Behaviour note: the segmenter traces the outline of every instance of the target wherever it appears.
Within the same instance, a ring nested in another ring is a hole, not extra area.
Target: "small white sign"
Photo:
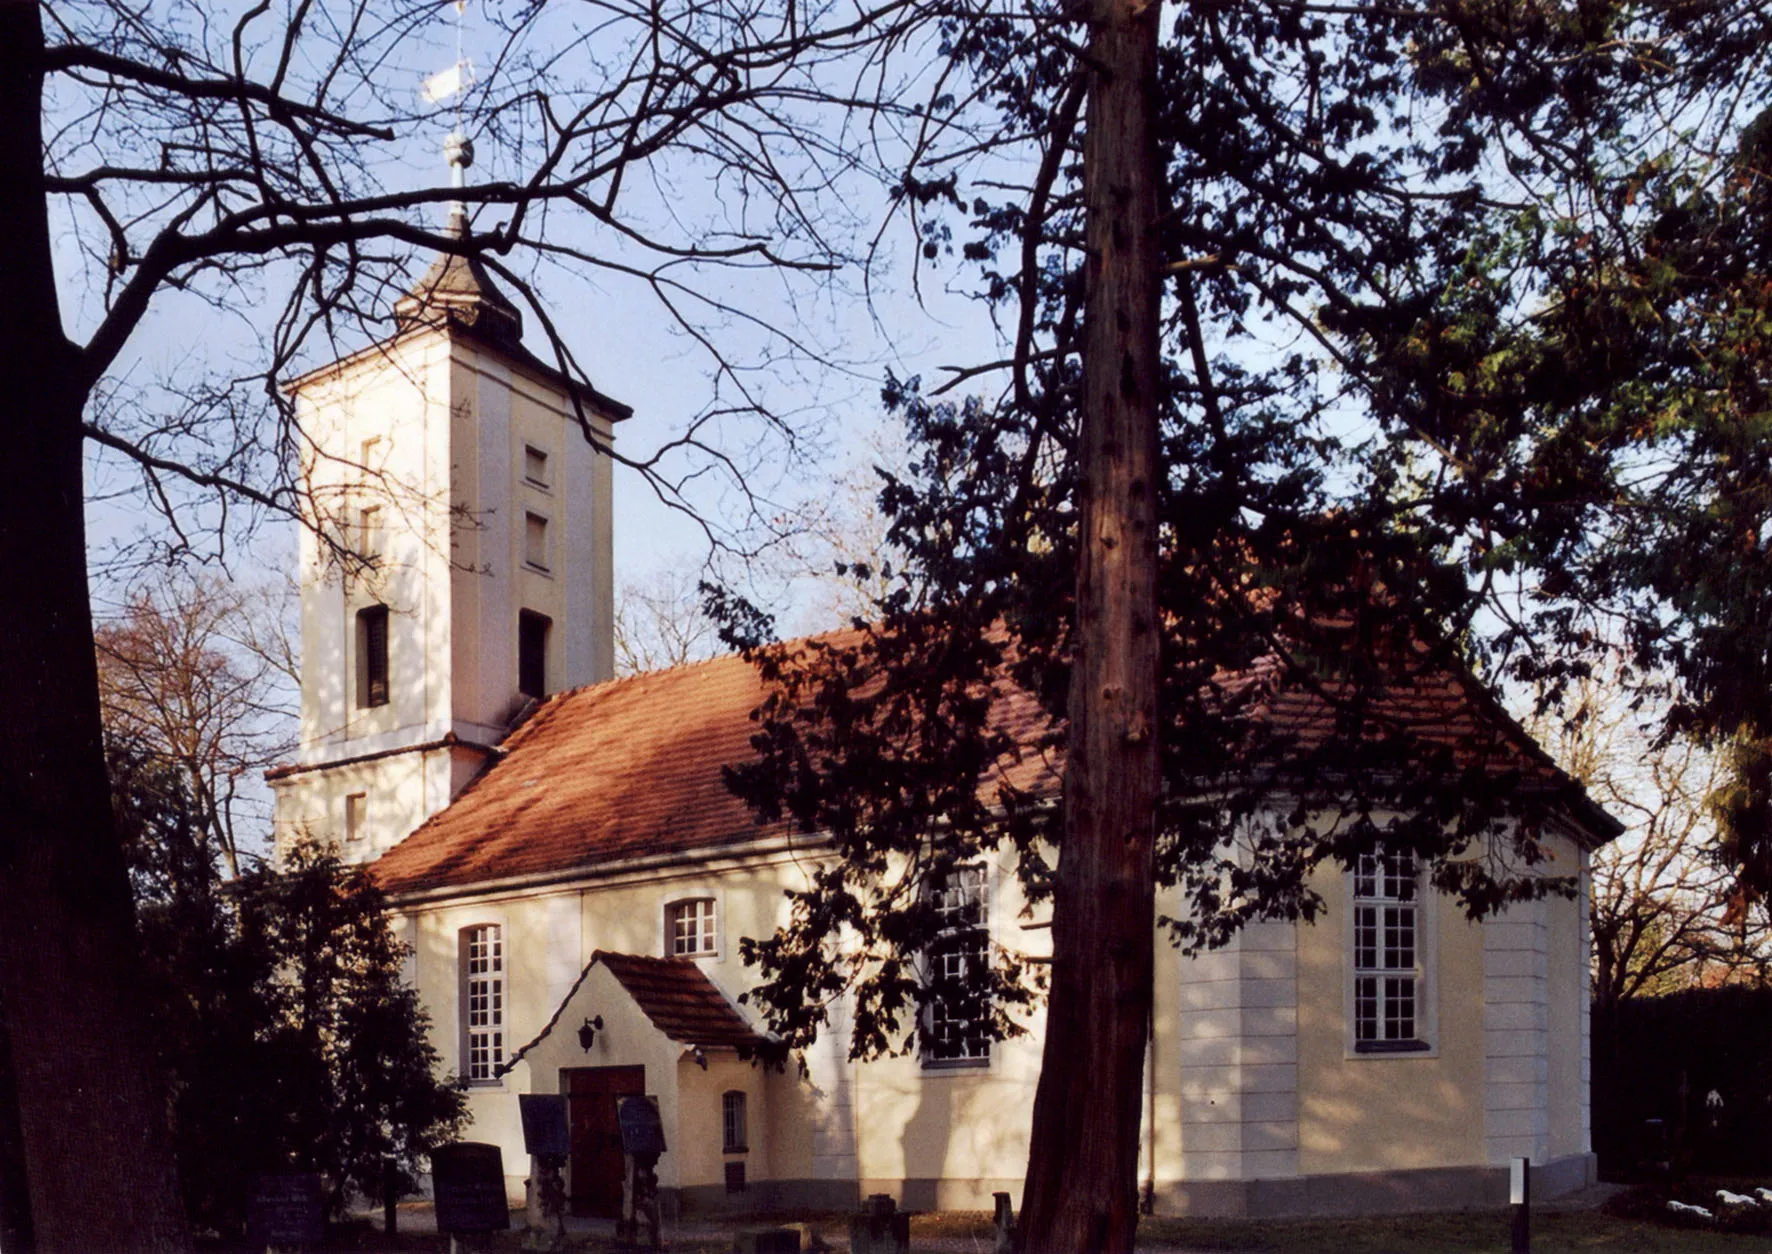
[[[1529,1158],[1514,1158],[1510,1166],[1510,1196],[1509,1200],[1511,1205],[1522,1205],[1526,1204],[1527,1172]]]

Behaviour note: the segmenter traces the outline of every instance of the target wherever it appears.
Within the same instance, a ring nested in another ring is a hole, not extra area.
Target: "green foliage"
[[[1473,554],[1496,573],[1517,572],[1524,586],[1497,644],[1521,678],[1541,683],[1552,701],[1559,684],[1586,673],[1599,642],[1622,638],[1643,687],[1674,678],[1663,738],[1692,734],[1730,761],[1732,783],[1718,798],[1723,854],[1737,865],[1750,893],[1772,889],[1772,395],[1772,190],[1767,167],[1771,76],[1761,54],[1772,20],[1764,4],[1695,7],[1624,5],[1607,15],[1595,97],[1551,150],[1557,196],[1509,213],[1472,237],[1462,282],[1450,281],[1407,323],[1366,318],[1383,411],[1434,437],[1455,474],[1441,483],[1413,485],[1413,498],[1459,528]]]
[[[1166,270],[1160,531],[1162,771],[1156,875],[1181,895],[1173,937],[1190,950],[1219,944],[1249,920],[1314,916],[1310,874],[1381,845],[1413,851],[1473,916],[1568,884],[1536,875],[1538,823],[1564,801],[1522,762],[1504,716],[1471,676],[1517,641],[1506,579],[1578,528],[1516,457],[1532,438],[1561,439],[1577,468],[1585,445],[1561,435],[1560,407],[1594,381],[1619,376],[1610,360],[1550,361],[1536,317],[1587,246],[1589,205],[1565,210],[1662,92],[1715,92],[1724,80],[1714,58],[1669,74],[1649,51],[1693,26],[1716,37],[1721,22],[1649,7],[1454,3],[1414,6],[1187,5],[1176,12],[1159,58]],[[837,856],[794,901],[791,925],[745,949],[766,977],[752,995],[792,1041],[808,1040],[840,990],[854,991],[857,1054],[906,1046],[928,997],[915,968],[939,927],[927,886],[965,861],[1003,856],[1035,900],[1048,890],[1057,814],[1026,776],[1062,745],[1071,651],[1082,329],[1089,315],[1081,248],[1084,114],[1070,49],[1005,19],[954,25],[946,48],[957,95],[993,112],[974,153],[1024,142],[1040,160],[1034,185],[1010,189],[961,155],[902,180],[927,255],[978,265],[984,295],[1017,331],[1000,396],[947,404],[912,380],[889,380],[884,400],[909,426],[917,464],[882,488],[897,583],[852,635],[771,647],[768,623],[729,595],[710,600],[771,685],[755,739],[762,761],[730,779],[758,814],[828,836]],[[1457,734],[1398,712],[1410,693],[1450,687],[1482,714]],[[1281,691],[1313,693],[1326,713],[1303,737],[1259,717]],[[1006,953],[988,978],[1011,1010],[1019,973]],[[1514,391],[1530,387],[1540,399],[1526,429]],[[1039,14],[1061,27],[1073,10]]]
[[[423,1009],[400,975],[405,949],[391,936],[379,890],[360,868],[347,868],[328,847],[299,841],[280,872],[262,868],[233,881],[221,881],[212,847],[204,839],[179,772],[114,744],[110,753],[114,802],[129,856],[154,1019],[154,1045],[164,1073],[187,1207],[196,1223],[221,1230],[238,1229],[255,1174],[296,1168],[323,1172],[336,1210],[350,1192],[379,1197],[385,1164],[391,1158],[407,1192],[429,1149],[454,1137],[463,1119],[464,1098],[439,1072]]]
[[[464,1117],[465,1101],[451,1082],[440,1076],[440,1061],[428,1038],[428,1018],[401,973],[406,949],[389,931],[382,894],[363,868],[343,866],[332,846],[301,840],[288,847],[282,867],[259,870],[241,880],[236,896],[242,942],[272,958],[270,970],[254,989],[264,1018],[257,1033],[261,1047],[273,1061],[278,1142],[300,1165],[325,1172],[341,1202],[346,1189],[377,1196],[388,1159],[399,1165],[404,1190],[414,1187],[412,1175],[433,1147],[454,1138]]]

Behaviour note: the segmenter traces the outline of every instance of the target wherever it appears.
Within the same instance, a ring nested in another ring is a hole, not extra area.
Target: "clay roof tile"
[[[766,693],[754,667],[735,655],[555,694],[504,742],[502,758],[454,801],[379,859],[373,870],[385,890],[396,893],[446,889],[530,875],[561,874],[648,856],[707,852],[789,832],[787,823],[763,827],[725,784],[722,767],[752,760],[753,713]],[[1369,708],[1374,720],[1432,745],[1451,747],[1461,768],[1519,771],[1529,784],[1565,801],[1604,840],[1617,824],[1588,800],[1476,681],[1441,670],[1382,690]],[[1335,730],[1334,684],[1313,688],[1274,663],[1219,677],[1215,685],[1249,717],[1303,750],[1322,744]],[[1056,753],[1030,749],[1003,766],[987,786],[1005,782],[1036,795],[1057,796],[1062,775]],[[1018,690],[999,696],[992,715],[997,724],[1031,747],[1049,725],[1035,698]]]
[[[651,1021],[667,1038],[687,1046],[725,1047],[752,1051],[764,1042],[764,1038],[749,1026],[734,1006],[694,961],[686,958],[658,958],[598,950],[591,961],[602,964],[625,989]]]

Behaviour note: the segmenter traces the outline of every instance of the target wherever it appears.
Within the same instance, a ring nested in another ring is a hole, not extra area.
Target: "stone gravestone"
[[[910,1212],[897,1210],[893,1198],[886,1194],[869,1195],[866,1207],[850,1221],[850,1254],[908,1254]]]
[[[526,1151],[535,1163],[527,1189],[526,1223],[531,1235],[525,1243],[550,1248],[562,1248],[566,1241],[565,1215],[566,1199],[562,1171],[570,1155],[570,1134],[566,1096],[556,1094],[519,1094],[519,1104]]]
[[[624,1152],[638,1156],[651,1156],[655,1158],[665,1152],[666,1148],[661,1119],[657,1108],[651,1099],[643,1096],[630,1096],[622,1100],[618,1108],[618,1119]]]
[[[657,1191],[656,1164],[666,1145],[658,1109],[652,1099],[644,1096],[632,1096],[622,1099],[617,1108],[618,1122],[625,1159],[623,1215],[617,1229],[617,1244],[641,1245],[640,1230],[643,1223],[647,1231],[646,1247],[656,1249],[661,1247]]]
[[[564,1160],[571,1151],[566,1096],[557,1094],[519,1094],[519,1104],[526,1152],[537,1157],[556,1156]]]
[[[465,1142],[438,1147],[431,1156],[437,1230],[450,1236],[452,1252],[484,1247],[485,1234],[509,1228],[509,1215],[501,1153],[497,1145]]]
[[[257,1178],[248,1202],[248,1232],[252,1246],[270,1249],[294,1249],[321,1245],[325,1238],[323,1190],[319,1173],[281,1173],[261,1175]]]
[[[797,1229],[785,1227],[752,1227],[739,1229],[735,1234],[730,1254],[801,1254],[801,1234]]]

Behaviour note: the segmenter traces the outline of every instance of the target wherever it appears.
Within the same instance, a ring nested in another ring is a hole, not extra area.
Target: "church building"
[[[303,832],[335,840],[349,861],[372,864],[392,903],[441,1058],[467,1089],[472,1139],[499,1144],[514,1198],[528,1175],[516,1098],[528,1092],[569,1094],[573,1141],[567,1188],[576,1212],[611,1215],[621,1200],[615,1100],[636,1093],[657,1100],[668,1147],[658,1167],[665,1203],[687,1212],[848,1206],[882,1191],[909,1209],[989,1209],[993,1191],[1019,1194],[1040,1057],[1039,1015],[1022,1038],[993,1042],[962,1014],[937,1012],[922,1053],[851,1063],[843,1001],[800,1070],[769,1070],[749,1058],[766,1029],[739,999],[757,977],[739,959],[740,938],[772,934],[823,853],[817,838],[759,824],[722,783],[721,766],[746,759],[761,687],[754,670],[736,657],[613,679],[611,443],[630,408],[579,383],[523,347],[520,314],[476,262],[444,258],[399,305],[395,335],[295,383],[317,526],[302,535],[302,717],[296,760],[272,773],[280,844]],[[1580,795],[1514,725],[1504,727],[1524,769],[1545,775],[1545,874],[1574,877],[1581,888],[1473,924],[1404,857],[1315,872],[1325,910],[1315,923],[1253,925],[1225,949],[1187,960],[1159,937],[1154,1020],[1147,1053],[1142,1187],[1157,1213],[1257,1216],[1436,1208],[1506,1200],[1506,1164],[1529,1156],[1540,1198],[1580,1187],[1596,1178],[1589,1134],[1588,858],[1619,826]],[[992,943],[1037,959],[1050,951],[1047,915],[1025,909],[1010,867],[982,862],[940,886],[959,954]],[[1449,681],[1416,704],[1447,735],[1506,720],[1466,685]],[[1310,718],[1304,695],[1277,693],[1269,718]]]

